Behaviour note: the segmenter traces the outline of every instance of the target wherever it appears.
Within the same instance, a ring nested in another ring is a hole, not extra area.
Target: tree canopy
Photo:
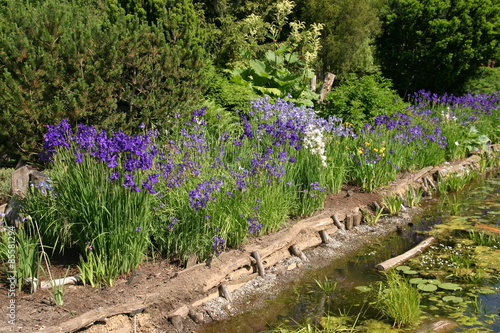
[[[500,0],[391,0],[382,12],[383,31],[377,40],[377,54],[384,75],[392,79],[396,88],[402,93],[409,93],[422,89],[430,90],[437,93],[448,92],[461,92],[463,86],[476,72],[480,66],[499,58]]]

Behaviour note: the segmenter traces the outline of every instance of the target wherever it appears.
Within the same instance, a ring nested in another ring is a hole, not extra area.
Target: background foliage
[[[327,71],[338,75],[333,89],[320,109],[324,116],[341,116],[358,126],[384,110],[390,114],[398,104],[392,105],[393,89],[403,98],[422,89],[438,92],[459,93],[473,91],[491,93],[498,90],[496,66],[500,57],[499,29],[500,23],[500,0],[368,0],[362,1],[318,0],[276,1],[264,0],[70,0],[66,1],[48,0],[4,0],[0,5],[0,155],[36,160],[45,126],[67,118],[74,127],[78,122],[131,133],[141,124],[171,132],[175,116],[188,117],[193,109],[210,104],[233,113],[247,109],[251,98],[268,95],[274,98],[291,95],[295,103],[305,105],[317,104],[319,88]],[[310,91],[310,80],[316,76],[318,89]]]
[[[376,71],[372,45],[375,37],[379,34],[381,24],[378,16],[378,12],[383,1],[377,0],[358,1],[352,0],[345,1],[335,0],[331,1],[319,0],[297,0],[296,17],[310,24],[315,22],[324,24],[321,41],[322,47],[319,58],[318,69],[320,73],[331,72],[341,76],[352,72],[360,74],[369,73]]]
[[[383,115],[389,115],[402,110],[406,105],[393,90],[391,82],[378,74],[370,75],[359,77],[355,74],[351,74],[346,76],[341,85],[328,94],[324,102],[316,107],[323,117],[334,116],[341,117],[344,121],[348,122],[358,129],[362,128],[365,123],[371,123],[376,116]]]
[[[411,93],[421,89],[426,89],[437,93],[462,91],[465,83],[474,76],[481,65],[485,65],[492,60],[498,60],[499,54],[500,1],[496,0],[399,0],[388,2],[382,13],[383,33],[377,40],[377,54],[384,75],[391,78],[400,93]]]
[[[174,114],[193,107],[199,103],[206,88],[208,78],[206,69],[210,62],[204,48],[206,36],[200,15],[191,1],[171,1],[154,24],[149,24],[136,16],[114,11],[109,16],[104,3],[96,2],[95,7],[83,2],[63,2],[52,0],[36,2],[7,0],[0,8],[2,15],[0,22],[0,64],[2,79],[0,83],[0,124],[4,130],[0,134],[0,149],[11,154],[18,154],[27,157],[38,152],[46,124],[54,123],[63,118],[68,118],[71,123],[81,122],[126,130],[137,127],[142,122],[162,128],[166,127]]]

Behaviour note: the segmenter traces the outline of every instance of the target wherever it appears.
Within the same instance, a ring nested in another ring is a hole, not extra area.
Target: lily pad
[[[428,283],[432,284],[437,285],[441,284],[442,282],[436,279],[432,279],[428,280]]]
[[[407,271],[412,269],[408,266],[401,265],[401,266],[396,267],[396,270],[400,271],[404,271],[402,272]]]
[[[496,293],[496,291],[492,289],[484,287],[478,290],[478,292],[482,294],[492,294]]]
[[[401,271],[405,274],[411,275],[418,274],[418,272],[413,270],[403,270],[405,271]]]
[[[439,288],[447,290],[459,290],[463,289],[457,284],[453,283],[440,283],[438,286]]]
[[[408,281],[412,284],[418,284],[425,283],[429,280],[426,280],[422,278],[413,278]]]
[[[425,283],[421,283],[417,285],[417,287],[419,290],[431,292],[437,290],[437,286],[433,284]]]
[[[443,300],[447,302],[451,302],[458,303],[463,302],[463,298],[455,296],[450,295],[448,296],[443,297]]]
[[[355,289],[362,292],[367,292],[372,290],[373,289],[367,286],[356,286]]]

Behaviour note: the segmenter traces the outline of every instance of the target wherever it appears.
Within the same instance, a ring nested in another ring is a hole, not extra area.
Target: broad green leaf
[[[408,281],[412,284],[418,284],[425,283],[429,280],[426,280],[422,278],[413,278]]]
[[[363,292],[367,292],[372,290],[373,289],[367,286],[358,286],[354,288],[357,290]]]
[[[408,266],[405,266],[404,265],[396,267],[396,270],[401,271],[405,271],[410,270],[412,269]]]
[[[270,75],[268,69],[267,71],[268,68],[265,63],[259,60],[250,60],[249,65],[250,63],[251,68],[258,74],[262,76],[267,77]]]
[[[282,93],[283,92],[279,89],[275,88],[269,88],[258,86],[254,86],[253,88],[261,92],[262,94],[266,94],[272,96],[281,97]]]
[[[449,295],[451,296],[447,296],[443,297],[443,300],[447,302],[448,302],[452,301],[450,302],[458,303],[463,302],[463,298],[455,296]]]
[[[278,66],[282,65],[284,61],[284,58],[280,55],[278,55],[274,52],[270,50],[268,50],[265,54],[265,59],[271,64]]]
[[[463,289],[457,284],[453,283],[442,283],[438,285],[439,288],[447,290],[459,290]]]
[[[478,292],[482,294],[493,294],[497,292],[493,289],[488,288],[484,287],[478,290]]]
[[[419,290],[431,292],[437,290],[437,286],[433,284],[425,283],[420,283],[422,284],[418,284],[417,287]]]

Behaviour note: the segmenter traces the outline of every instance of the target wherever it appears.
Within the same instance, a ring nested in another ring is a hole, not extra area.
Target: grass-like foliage
[[[80,250],[80,269],[83,280],[93,285],[101,283],[112,284],[116,277],[135,268],[150,249],[183,259],[192,253],[203,259],[240,245],[249,237],[278,230],[290,217],[307,216],[322,208],[327,194],[339,192],[343,184],[350,182],[370,192],[394,180],[401,170],[412,170],[441,163],[447,158],[469,153],[467,148],[456,150],[457,144],[450,145],[448,135],[468,132],[461,128],[473,124],[479,133],[495,138],[498,116],[492,111],[497,109],[499,100],[494,96],[471,96],[461,99],[448,96],[446,100],[421,91],[415,98],[415,104],[399,113],[378,117],[356,134],[337,117],[322,118],[311,108],[299,107],[284,99],[272,100],[268,97],[250,101],[249,109],[236,115],[219,108],[203,108],[193,111],[189,117],[178,116],[168,132],[155,130],[143,125],[136,130],[142,134],[127,135],[120,131],[112,132],[81,124],[75,129],[65,120],[55,125],[49,125],[43,144],[51,179],[32,188],[23,205],[25,216],[30,216],[39,224],[42,243],[57,252],[74,246]],[[374,213],[365,212],[365,222],[374,224],[384,211],[379,207]],[[412,199],[415,205],[422,193],[416,193]],[[395,210],[402,205],[394,202]]]
[[[500,236],[494,234],[490,234],[483,232],[471,230],[468,235],[470,239],[480,246],[486,246],[491,247],[496,249],[500,249]]]
[[[404,204],[404,199],[401,195],[389,195],[384,197],[382,200],[382,204],[391,215],[399,215],[400,212],[402,208],[403,202]]]
[[[393,321],[393,326],[398,327],[398,328],[412,326],[418,323],[421,314],[420,305],[421,297],[418,290],[396,272],[391,271],[386,276],[386,280],[380,284],[380,288],[378,294],[378,303],[380,308],[386,316]]]
[[[379,206],[375,206],[373,211],[367,208],[362,208],[360,209],[362,213],[365,223],[369,225],[374,225],[378,222],[381,217],[385,215],[384,212],[384,208]]]
[[[406,195],[407,205],[412,208],[414,207],[418,207],[422,199],[423,195],[423,189],[419,188],[417,189],[413,188],[415,187],[409,186],[406,192]]]
[[[151,188],[155,180],[154,174],[147,174],[144,170],[153,166],[153,158],[156,152],[152,149],[151,134],[131,137],[119,132],[110,136],[105,132],[81,125],[74,134],[66,121],[62,121],[59,125],[49,126],[45,138],[46,158],[51,160],[53,181],[32,190],[25,203],[24,208],[39,225],[43,242],[61,250],[69,246],[77,246],[81,251],[81,268],[83,281],[93,284],[103,282],[112,284],[114,278],[135,268],[141,261],[149,245],[151,226],[151,203],[152,197],[141,192],[140,186],[144,189]],[[92,265],[98,261],[102,267],[102,272],[87,269],[85,265]],[[127,250],[123,251],[125,245]]]
[[[461,190],[472,180],[478,176],[478,171],[467,171],[463,173],[455,173],[451,174],[441,177],[438,181],[438,191],[443,194],[445,194],[448,192],[456,192]]]
[[[60,251],[73,245],[80,249],[80,269],[83,280],[93,285],[101,283],[111,284],[118,275],[128,272],[138,265],[151,245],[164,252],[184,258],[187,254],[196,253],[201,259],[219,253],[227,247],[237,247],[249,236],[277,230],[290,215],[309,215],[322,206],[328,189],[325,184],[344,182],[328,172],[326,145],[334,139],[352,135],[337,119],[325,120],[316,116],[312,109],[297,107],[281,99],[272,104],[268,98],[253,101],[249,114],[242,114],[237,126],[230,132],[207,122],[214,115],[207,115],[205,108],[193,112],[191,118],[181,124],[179,132],[165,139],[152,130],[140,135],[130,136],[120,132],[109,132],[81,124],[74,131],[65,120],[56,125],[50,125],[44,139],[45,159],[50,161],[51,180],[32,188],[24,206],[25,212],[38,222],[43,242]],[[216,116],[214,122],[223,121]]]

